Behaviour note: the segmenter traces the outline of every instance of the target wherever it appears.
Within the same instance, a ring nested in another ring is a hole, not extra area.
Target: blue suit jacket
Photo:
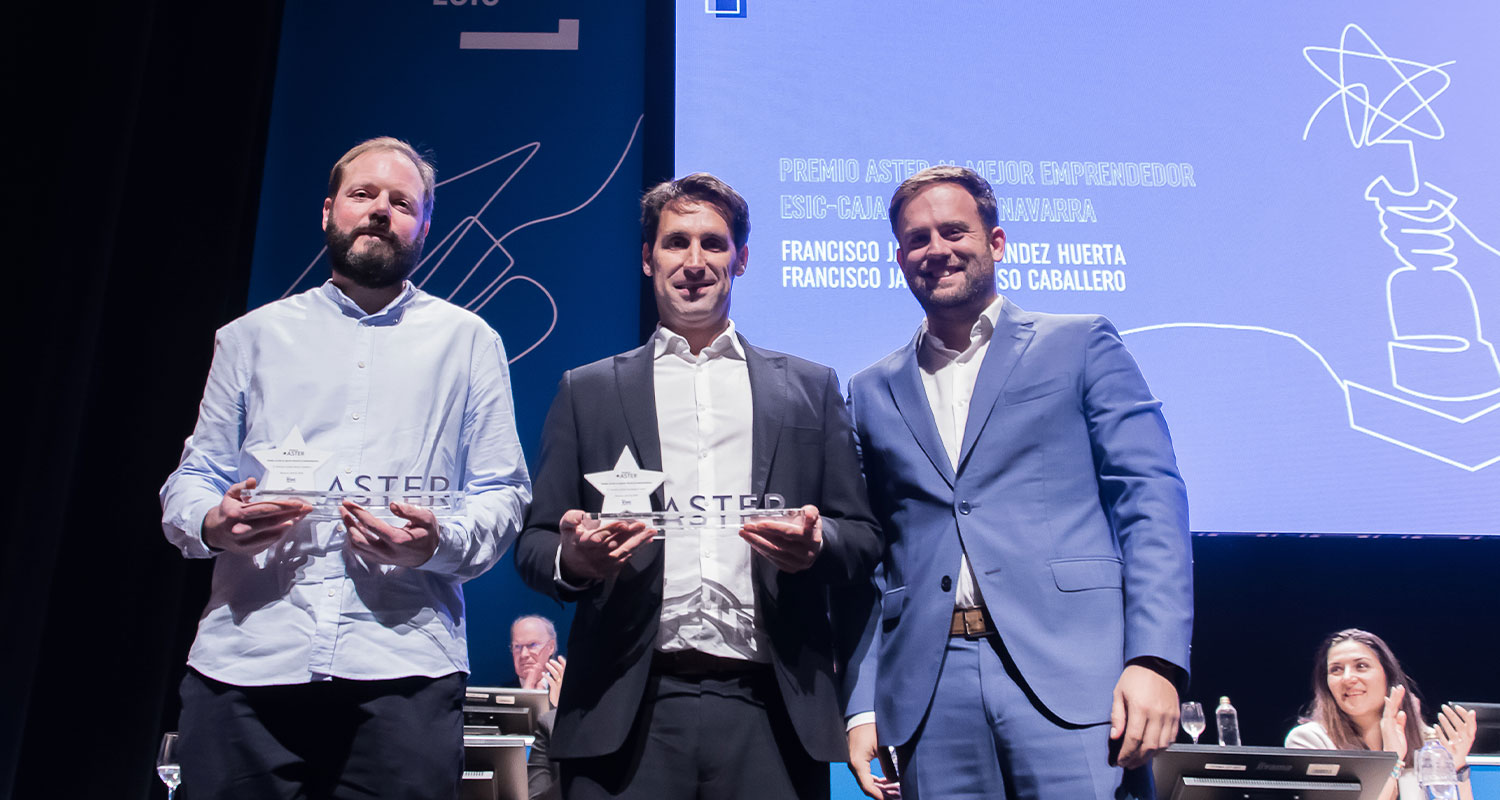
[[[850,392],[872,507],[885,535],[882,585],[866,595],[868,621],[849,665],[847,712],[876,711],[881,742],[897,746],[911,740],[933,697],[952,614],[961,553],[967,553],[986,606],[1024,681],[1052,714],[1074,725],[1108,720],[1114,686],[1127,659],[1152,655],[1187,669],[1192,620],[1192,573],[1186,495],[1160,408],[1114,328],[1102,317],[1029,313],[1005,300],[973,393],[957,468],[953,467],[938,433],[919,372],[916,340],[853,377]]]

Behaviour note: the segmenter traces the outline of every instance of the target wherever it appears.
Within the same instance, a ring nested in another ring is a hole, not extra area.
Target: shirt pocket
[[[1095,589],[1121,589],[1123,585],[1123,562],[1117,558],[1076,558],[1052,561],[1050,564],[1057,588],[1064,592],[1074,592]]]

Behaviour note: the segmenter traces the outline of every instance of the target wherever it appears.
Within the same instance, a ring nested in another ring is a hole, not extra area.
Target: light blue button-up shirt
[[[189,656],[189,665],[215,680],[245,686],[302,683],[330,678],[368,679],[444,675],[468,669],[462,582],[481,574],[498,560],[518,533],[531,488],[515,426],[506,354],[498,334],[477,316],[411,286],[376,314],[367,314],[330,283],[259,308],[220,329],[195,431],[186,441],[181,462],[161,490],[165,536],[188,557],[216,557],[211,594]],[[419,568],[367,563],[346,545],[340,521],[304,519],[275,546],[253,557],[214,552],[201,541],[202,521],[232,484],[266,473],[252,452],[280,446],[295,426],[310,450],[329,454],[315,476],[319,489],[356,491],[443,486],[465,493],[464,516],[443,519],[436,553]]]

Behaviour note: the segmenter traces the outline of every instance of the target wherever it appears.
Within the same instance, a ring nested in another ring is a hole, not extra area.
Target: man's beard
[[[325,231],[325,239],[332,268],[335,272],[348,278],[360,287],[371,289],[385,289],[398,285],[410,275],[415,268],[424,244],[424,237],[419,235],[410,245],[401,242],[389,229],[361,227],[345,233],[330,224]],[[380,235],[385,247],[377,245],[357,253],[352,250],[358,237],[365,234]]]
[[[929,285],[924,289],[916,293],[920,304],[925,310],[961,308],[970,306],[982,299],[987,301],[995,286],[993,274],[988,277],[976,274],[982,270],[973,262],[965,261],[959,265],[964,278],[963,285],[947,295],[938,295],[935,286]]]

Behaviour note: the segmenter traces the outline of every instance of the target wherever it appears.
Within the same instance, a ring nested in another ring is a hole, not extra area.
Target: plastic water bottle
[[[1237,713],[1227,696],[1221,696],[1216,712],[1216,717],[1218,736],[1218,743],[1223,746],[1240,746],[1241,742]]]
[[[1456,800],[1458,796],[1457,777],[1455,767],[1450,754],[1435,737],[1429,737],[1415,755],[1415,763],[1419,784],[1425,789],[1430,800]]]

